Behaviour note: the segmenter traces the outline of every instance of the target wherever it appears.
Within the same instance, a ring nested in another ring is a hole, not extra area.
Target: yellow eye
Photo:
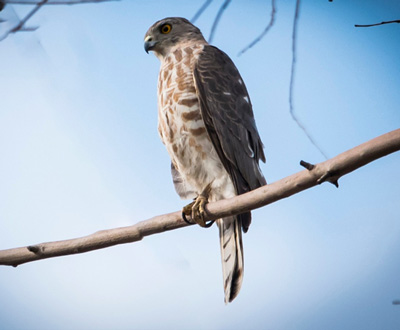
[[[168,34],[171,30],[172,28],[170,24],[164,24],[160,29],[161,33],[166,34]]]

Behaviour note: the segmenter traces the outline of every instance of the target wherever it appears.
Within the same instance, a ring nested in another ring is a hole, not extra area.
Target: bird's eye
[[[168,34],[170,32],[172,28],[170,24],[165,24],[163,25],[162,25],[160,29],[161,33],[166,34]]]

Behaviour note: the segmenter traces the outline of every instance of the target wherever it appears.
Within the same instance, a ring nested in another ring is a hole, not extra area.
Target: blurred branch
[[[295,72],[296,56],[297,31],[297,27],[299,18],[300,6],[300,0],[297,0],[296,3],[295,14],[293,23],[292,40],[292,54],[291,73],[290,77],[289,96],[289,100],[290,114],[292,118],[296,123],[303,131],[309,140],[319,151],[323,155],[325,159],[330,158],[326,154],[313,138],[306,128],[297,117],[294,112],[293,99],[293,92]]]
[[[238,56],[242,55],[244,53],[255,45],[262,40],[262,39],[267,33],[273,25],[275,21],[276,7],[276,5],[275,0],[271,0],[271,5],[272,7],[271,12],[271,16],[270,21],[267,26],[261,34],[247,46],[238,53]]]
[[[29,29],[24,28],[24,26],[29,19],[49,0],[44,0],[36,4],[36,5],[24,18],[19,21],[19,23],[12,28],[7,31],[4,35],[0,37],[0,41],[2,41],[8,37],[11,33],[15,33],[21,31],[32,31],[38,29],[36,28],[27,28]]]
[[[191,20],[191,24],[192,23],[194,24],[196,20],[200,17],[206,8],[211,4],[212,0],[206,0],[205,2],[196,13]]]
[[[25,23],[44,5],[46,4],[48,0],[44,0],[40,2],[20,21],[15,27],[11,29],[9,33],[14,33],[20,30],[23,30],[24,28]]]
[[[59,1],[51,1],[51,0],[46,2],[46,5],[70,5],[88,3],[106,2],[115,1],[120,1],[118,0],[79,0]],[[37,5],[41,3],[43,1],[33,1],[13,0],[4,0],[2,1],[6,4],[23,5]]]
[[[2,41],[8,37],[11,33],[30,31],[34,31],[39,27],[32,27],[28,28],[24,26],[30,18],[41,8],[45,5],[68,5],[88,3],[96,3],[110,1],[119,1],[117,0],[83,0],[57,1],[53,1],[45,0],[33,2],[33,1],[6,0],[5,0],[0,0],[0,8],[3,9],[6,4],[23,5],[35,5],[35,7],[22,19],[15,26],[8,30],[0,37],[0,41]],[[4,22],[4,20],[0,20],[0,22]]]
[[[326,181],[338,185],[338,179],[343,176],[375,160],[400,150],[400,128],[366,142],[331,159],[315,165],[302,161],[301,164],[307,169],[268,185],[264,186],[245,194],[233,198],[212,203],[206,204],[207,221],[238,214],[258,208],[288,197]],[[181,218],[181,211],[162,215],[143,221],[131,226],[99,231],[94,234],[74,239],[38,244],[30,246],[4,250],[0,250],[0,265],[16,266],[25,263],[47,258],[76,254],[104,248],[120,244],[129,243],[142,240],[146,236],[188,226]]]
[[[391,21],[384,21],[379,23],[363,25],[357,24],[353,25],[356,27],[370,27],[382,25],[387,24],[396,23],[400,23],[400,20],[393,20]]]
[[[230,4],[231,0],[225,0],[221,7],[220,8],[213,23],[210,34],[208,42],[211,43],[213,39],[216,29],[224,11],[225,11],[229,4]]]

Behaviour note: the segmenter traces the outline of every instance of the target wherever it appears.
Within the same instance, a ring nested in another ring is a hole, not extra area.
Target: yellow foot
[[[209,184],[198,197],[197,197],[195,201],[189,204],[182,209],[182,217],[185,222],[190,223],[185,216],[190,216],[192,221],[198,224],[202,227],[208,228],[212,225],[214,221],[212,221],[207,224],[205,220],[205,216],[206,214],[204,206],[208,203],[208,198],[211,188]]]

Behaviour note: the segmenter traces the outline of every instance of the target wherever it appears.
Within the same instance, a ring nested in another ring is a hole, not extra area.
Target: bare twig
[[[273,25],[275,21],[276,7],[276,5],[275,0],[271,0],[271,7],[272,5],[271,13],[271,17],[269,22],[267,26],[262,33],[247,46],[241,50],[238,54],[238,56],[242,55],[244,53],[255,45],[262,40],[262,39],[268,32]]]
[[[213,39],[217,26],[221,17],[223,13],[231,2],[231,0],[225,0],[221,7],[220,8],[213,23],[210,34],[208,42],[211,43]]]
[[[400,23],[400,20],[393,20],[391,21],[383,21],[379,23],[371,24],[362,25],[360,24],[356,24],[353,26],[358,27],[370,27],[382,25],[386,24],[399,23]]]
[[[379,158],[400,150],[400,128],[373,139],[324,162],[315,165],[311,168],[297,173],[271,184],[267,185],[245,194],[229,199],[207,204],[206,209],[206,220],[213,220],[241,213],[267,205],[317,185],[325,181],[336,183],[339,178]],[[91,235],[79,238],[39,244],[0,251],[0,265],[17,266],[21,264],[47,258],[82,253],[121,244],[138,241],[146,236],[187,226],[189,225],[181,219],[181,211],[162,215],[143,221],[131,226],[99,231]]]
[[[26,28],[25,25],[30,18],[41,8],[45,5],[69,5],[87,3],[94,3],[110,1],[120,1],[118,0],[83,0],[57,1],[59,2],[53,1],[45,0],[34,2],[14,0],[3,0],[0,4],[4,6],[5,4],[24,5],[36,5],[23,19],[19,21],[19,23],[7,31],[0,37],[0,42],[7,38],[10,34],[18,32],[27,31],[34,31],[39,27],[34,27]]]
[[[192,23],[194,24],[197,19],[198,19],[207,7],[211,4],[212,0],[206,0],[205,2],[196,13],[191,20]]]
[[[38,3],[22,20],[20,20],[18,24],[9,30],[2,36],[0,37],[0,41],[1,41],[8,37],[11,33],[15,33],[19,31],[32,31],[36,28],[24,29],[24,26],[29,19],[49,0],[43,0]]]
[[[40,9],[43,5],[47,3],[48,0],[42,0],[20,21],[15,27],[10,30],[10,33],[14,33],[18,31],[19,30],[23,30],[25,23]]]
[[[292,38],[292,56],[291,73],[290,77],[289,98],[290,113],[292,118],[296,123],[303,131],[309,140],[319,151],[323,155],[325,159],[329,159],[327,155],[317,143],[305,127],[297,117],[294,112],[293,99],[293,92],[295,72],[296,54],[297,30],[297,26],[299,17],[300,5],[301,0],[297,0],[296,3],[295,13],[293,25]]]
[[[49,0],[51,1],[47,1],[46,5],[70,5],[88,3],[106,2],[115,1],[121,1],[119,0],[79,0],[59,1],[53,1]],[[43,1],[34,1],[14,0],[4,0],[4,3],[8,4],[21,5],[38,5],[38,4]]]

